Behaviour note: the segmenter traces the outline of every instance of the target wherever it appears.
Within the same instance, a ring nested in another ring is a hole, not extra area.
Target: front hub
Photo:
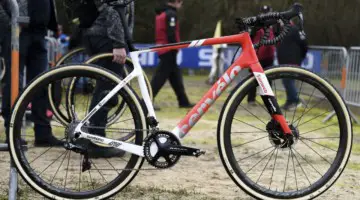
[[[280,124],[276,121],[272,119],[267,125],[266,128],[268,132],[269,136],[269,140],[274,147],[280,148],[282,149],[291,148],[296,145],[297,142],[299,138],[299,133],[298,129],[291,124],[290,123],[289,127],[292,132],[292,134],[285,134],[282,129]]]

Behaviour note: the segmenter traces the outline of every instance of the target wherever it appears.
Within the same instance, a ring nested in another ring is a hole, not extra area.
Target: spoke
[[[311,183],[303,168],[300,163],[295,154],[294,152],[293,154],[294,156],[301,169],[303,173],[307,179],[309,183],[310,186],[311,184]]]
[[[61,127],[66,128],[66,125],[65,125],[59,121],[53,118],[54,119],[50,119],[53,121],[59,124],[60,125],[56,125],[57,127]]]
[[[305,115],[316,106],[321,103],[323,102],[323,100],[327,97],[325,97],[321,99],[314,105],[308,110],[304,113],[297,119],[292,123],[295,123]]]
[[[90,113],[89,112],[89,107],[90,109],[89,104],[89,99],[91,98],[87,98],[86,105],[86,114]],[[92,92],[92,94],[93,94],[93,93]]]
[[[82,167],[82,161],[83,157],[84,156],[80,155],[80,163],[79,167],[80,165],[79,170],[79,193],[81,190],[81,181]]]
[[[301,139],[299,140],[303,143],[318,155],[327,162],[331,165],[331,163],[326,159],[322,156],[321,155],[321,154],[316,151],[309,145],[302,140]],[[329,148],[317,143],[314,144],[317,144],[321,146],[329,149],[334,151],[334,150]],[[313,141],[309,140],[307,140],[311,142]],[[337,152],[336,150],[335,152]]]
[[[90,159],[90,161],[94,166],[98,172],[105,181],[108,185],[108,182],[105,178],[101,172],[97,167],[95,163]]]
[[[61,158],[59,157],[61,157],[68,151],[65,151],[52,162],[40,173],[37,175],[39,176],[44,172],[52,165],[59,159]]]
[[[115,168],[109,161],[109,160],[105,158],[105,159],[109,164],[117,173],[118,174],[120,174]]]
[[[270,161],[275,151],[275,149],[274,149],[266,164],[261,173],[256,182],[257,184],[260,179],[262,175]]]
[[[296,150],[296,149],[293,150],[304,160],[318,173],[322,178],[324,176],[311,164],[297,151]]]
[[[300,91],[299,89],[297,98],[300,102],[300,96],[302,88],[303,82],[302,80],[300,87]],[[292,119],[291,124],[293,124],[297,109],[295,108],[294,112],[293,113],[293,118]]]
[[[288,159],[286,169],[285,179],[284,183],[283,192],[285,192],[286,183],[287,179],[288,169],[290,158],[290,151],[289,149]]]
[[[341,137],[318,137],[314,138],[300,137],[307,140],[323,139],[338,139]]]
[[[318,115],[303,123],[297,126],[298,127],[303,126],[303,125],[308,123],[308,122],[312,121],[317,118],[322,116],[332,111],[327,111],[323,113]]]
[[[123,161],[128,162],[128,160],[126,160],[122,157],[117,157]],[[119,161],[121,160],[116,160]]]
[[[267,136],[263,136],[265,137],[258,138],[256,139],[242,144],[234,146],[234,148],[236,148],[250,143],[263,139],[269,137]]]
[[[294,155],[291,148],[290,149],[291,155],[293,167],[293,169],[295,177],[297,192],[299,190],[298,185],[297,177],[295,167],[294,159],[293,155]]]
[[[69,160],[70,162],[71,150],[69,153],[67,166],[66,170],[67,168],[66,172],[65,179],[64,191],[66,189],[67,179],[68,172],[69,168]]]
[[[69,150],[67,150],[65,155],[62,161],[56,171],[56,172],[53,177],[50,183],[51,186],[57,174],[65,159],[67,155],[68,151]]]
[[[267,132],[267,131],[252,125],[242,121],[243,120],[240,120],[236,118],[234,118],[235,120],[243,123],[249,126],[259,130],[262,131]]]
[[[314,86],[314,88],[308,101],[307,104],[306,104],[304,109],[301,115],[300,114],[301,118],[300,116],[296,121],[298,120],[298,122],[296,126],[297,128],[299,124],[300,123],[302,118],[304,115],[305,110],[307,109],[309,104],[310,104],[311,100],[316,88]]]
[[[299,137],[302,138],[308,141],[323,147],[332,151],[337,152],[337,151],[331,148],[326,146],[314,141],[307,139],[306,139],[302,137]],[[305,145],[306,143],[301,139],[299,140],[302,141]]]
[[[48,149],[37,157],[28,163],[31,164],[32,163],[40,157],[48,152],[49,150],[53,148],[54,147],[49,147]]]
[[[251,132],[230,132],[233,134],[234,133],[238,133],[242,134],[247,133],[268,133],[265,131],[253,131]]]
[[[267,148],[256,153],[252,154],[251,155],[244,158],[242,158],[239,160],[236,161],[239,162],[251,157],[261,153],[269,149],[273,148],[273,146],[271,146]]]
[[[128,121],[133,120],[133,118],[129,118],[121,121],[118,121],[115,123],[109,126],[112,126],[116,124],[122,123]]]
[[[255,167],[263,160],[269,155],[275,151],[277,149],[275,148],[267,154],[254,165],[244,174],[247,174],[248,173]]]
[[[262,105],[262,103],[255,99],[255,101],[256,101],[258,105],[260,105],[263,110],[267,112],[265,113],[268,113],[268,111],[265,106]]]
[[[333,123],[335,124],[331,124],[320,128],[315,129],[311,131],[310,131],[300,134],[302,136],[309,133],[323,129],[328,127],[336,125],[336,123]]]
[[[270,190],[273,178],[273,175],[275,170],[277,157],[278,153],[278,149],[275,151],[277,151],[276,154],[273,168],[270,182],[269,189]]]
[[[91,171],[90,173],[91,169],[90,169],[88,170],[90,179],[90,183],[94,191],[94,188],[95,190],[94,184],[92,180]]]
[[[273,83],[274,83],[275,95],[277,98],[277,91],[276,84],[276,80],[274,80]]]
[[[240,106],[244,109],[254,117],[260,121],[266,126],[266,123],[258,117],[251,112],[243,106],[241,104]]]
[[[67,128],[62,125],[58,125],[50,124],[50,126],[58,127],[63,128]],[[38,125],[43,126],[49,126],[49,124],[47,123],[37,123]]]

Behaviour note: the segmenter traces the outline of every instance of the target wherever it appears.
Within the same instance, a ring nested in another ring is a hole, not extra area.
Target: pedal
[[[196,153],[195,157],[198,157],[205,154],[207,152],[199,150],[200,151]]]

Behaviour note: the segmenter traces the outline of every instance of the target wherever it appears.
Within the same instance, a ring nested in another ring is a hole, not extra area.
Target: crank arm
[[[201,155],[205,154],[205,151],[201,151],[200,149],[197,149],[189,147],[176,145],[169,145],[166,147],[166,151],[170,154],[186,156],[192,156],[199,157]]]

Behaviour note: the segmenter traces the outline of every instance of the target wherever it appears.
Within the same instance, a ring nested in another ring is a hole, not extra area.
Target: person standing
[[[277,55],[279,64],[282,65],[287,64],[296,65],[300,67],[302,62],[305,58],[308,50],[308,46],[304,32],[299,30],[299,28],[292,22],[289,32],[282,41],[282,42],[278,44],[277,49]],[[286,103],[282,106],[283,110],[292,111],[301,106],[302,103],[295,85],[295,80],[291,79],[283,79],[282,81],[286,91],[287,98]],[[282,25],[277,25],[280,26]]]
[[[273,65],[275,49],[275,46],[271,45],[272,46],[261,46],[257,51],[257,55],[260,63],[263,68],[265,69],[272,66]],[[265,32],[263,29],[261,29],[256,31],[256,32],[252,34],[252,40],[254,44],[259,43],[262,37],[264,36]],[[248,99],[248,104],[251,106],[256,106],[256,88],[255,88],[250,91],[249,90]],[[263,5],[260,9],[260,13],[266,13],[271,12],[272,8],[271,7],[267,5]],[[270,34],[268,39],[273,39],[274,35],[272,27],[269,27]]]
[[[47,34],[48,28],[56,33],[57,25],[55,3],[51,0],[18,0],[21,16],[29,16],[30,20],[29,24],[23,27],[21,31],[19,40],[20,48],[20,82],[21,84],[25,65],[27,68],[26,81],[29,82],[37,76],[48,69],[48,64],[46,42],[45,37]],[[31,110],[32,112],[32,119],[34,123],[35,141],[35,146],[60,146],[64,143],[52,135],[52,130],[50,124],[50,119],[46,116],[46,112],[48,103],[46,89],[41,91],[33,98]],[[9,125],[11,109],[10,95],[11,89],[11,72],[11,58],[9,52],[11,52],[10,44],[6,44],[4,50],[9,54],[5,56],[6,64],[6,71],[4,79],[2,109],[2,115],[4,119],[4,123],[7,139],[9,132]],[[11,36],[11,29],[7,28],[7,32],[9,39]]]
[[[177,97],[179,108],[190,108],[194,106],[194,105],[190,103],[185,91],[182,74],[180,69],[176,61],[177,54],[177,50],[165,50],[159,52],[160,63],[152,79],[151,84],[152,89],[154,98],[155,98],[167,80],[169,80],[170,84],[174,91]],[[161,45],[180,42],[180,30],[177,15],[177,10],[182,7],[183,1],[181,0],[167,0],[166,5],[162,8],[157,10],[156,21],[156,44]]]
[[[125,77],[124,65],[127,55],[124,28],[120,16],[120,15],[114,6],[123,4],[124,0],[119,0],[111,1],[111,5],[101,0],[88,0],[86,5],[79,5],[79,9],[76,11],[79,16],[80,23],[79,26],[82,37],[81,43],[85,46],[87,53],[91,56],[104,53],[113,53],[113,58],[109,58],[99,59],[95,64],[103,67],[112,71],[120,76]],[[118,104],[118,100],[115,95],[107,104],[97,111],[89,120],[91,127],[107,127],[108,114],[111,108]],[[104,157],[106,158],[124,156],[125,152],[116,148],[102,147],[92,144],[86,148],[88,148],[88,153],[90,158],[99,158]],[[92,100],[90,104],[90,110],[94,108],[114,87],[105,81],[97,81],[94,91]],[[90,133],[105,137],[106,135],[106,129],[89,128]]]
[[[63,32],[63,27],[62,25],[58,25],[58,31],[56,35],[57,37],[58,43],[60,44],[61,50],[61,54],[64,55],[68,52],[70,37]]]

